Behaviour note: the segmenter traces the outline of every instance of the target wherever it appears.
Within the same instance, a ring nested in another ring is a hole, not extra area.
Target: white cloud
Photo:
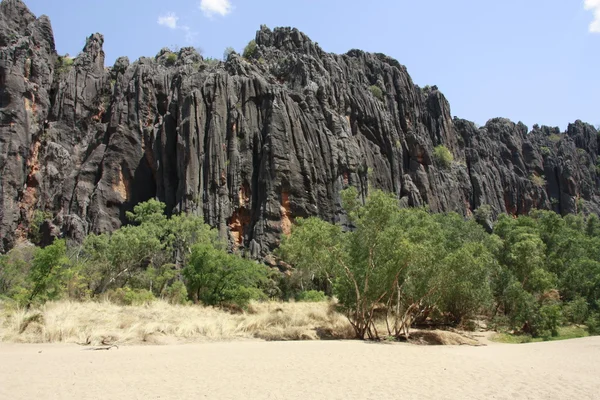
[[[160,16],[159,15],[158,21],[157,21],[159,25],[165,26],[171,29],[177,29],[177,23],[179,19],[175,13],[167,13],[167,14]]]
[[[194,31],[188,26],[184,25],[179,28],[185,32],[185,40],[188,44],[192,45],[196,43],[196,39],[198,35],[198,32]]]
[[[593,33],[600,33],[600,0],[585,0],[584,5],[585,9],[593,12],[594,18],[592,22],[589,27],[589,31]]]
[[[201,0],[200,5],[200,9],[207,17],[211,17],[216,14],[223,16],[225,16],[233,11],[233,7],[230,0]]]
[[[174,30],[180,30],[185,32],[185,41],[189,44],[193,44],[195,43],[198,32],[194,31],[187,25],[178,25],[179,18],[176,14],[171,12],[158,17],[157,23],[160,25],[167,27]]]

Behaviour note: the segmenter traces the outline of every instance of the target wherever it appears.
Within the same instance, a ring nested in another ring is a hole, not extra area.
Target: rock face
[[[597,130],[578,120],[563,133],[553,128],[535,126],[530,132],[524,124],[495,118],[479,129],[471,122],[451,117],[449,104],[436,87],[422,89],[414,85],[404,66],[387,56],[354,50],[342,55],[329,54],[296,29],[261,27],[256,36],[257,51],[247,59],[233,53],[225,63],[206,60],[189,47],[175,54],[164,48],[154,59],[143,58],[132,63],[120,57],[112,68],[104,68],[103,35],[91,34],[82,52],[74,59],[57,56],[51,26],[47,17],[35,18],[20,0],[5,0],[0,3],[0,251],[7,251],[19,240],[25,239],[35,212],[43,211],[52,216],[44,223],[45,231],[80,241],[85,234],[113,231],[123,223],[125,212],[138,203],[154,197],[166,203],[168,212],[187,212],[199,214],[229,240],[231,246],[247,249],[253,257],[264,257],[277,246],[281,235],[288,232],[295,218],[315,215],[330,221],[345,222],[339,191],[352,184],[365,196],[371,186],[396,193],[402,204],[410,206],[428,205],[434,211],[455,211],[466,216],[483,204],[490,205],[495,213],[523,214],[534,208],[551,209],[561,213],[600,212]],[[434,147],[445,145],[455,157],[450,167],[436,160]]]

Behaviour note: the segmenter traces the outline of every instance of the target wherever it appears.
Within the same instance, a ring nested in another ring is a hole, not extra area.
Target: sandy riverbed
[[[517,345],[494,344],[484,347],[454,346],[418,346],[403,344],[371,344],[352,341],[288,342],[264,342],[256,341],[157,346],[127,346],[107,351],[90,351],[76,345],[55,345],[0,344],[0,399],[198,399],[422,399],[600,399],[600,337],[567,341]]]

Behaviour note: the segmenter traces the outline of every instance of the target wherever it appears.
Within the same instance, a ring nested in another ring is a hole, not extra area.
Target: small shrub
[[[56,62],[55,69],[57,73],[61,74],[68,73],[69,71],[72,67],[74,63],[74,59],[67,56],[59,56]]]
[[[174,53],[170,53],[167,57],[167,61],[166,59],[167,65],[169,65],[170,66],[175,64],[178,58],[177,54]]]
[[[588,316],[589,312],[589,308],[586,300],[582,297],[578,297],[565,305],[563,311],[566,318],[568,322],[576,324],[583,324],[586,320]]]
[[[476,321],[469,319],[463,319],[459,325],[458,324],[458,329],[470,332],[474,332],[479,329],[479,326]]]
[[[204,57],[204,62],[210,66],[214,66],[219,64],[219,60],[215,58],[210,57],[206,57],[205,59]]]
[[[244,50],[243,55],[244,58],[249,59],[254,57],[256,53],[257,49],[257,45],[255,40],[251,40],[247,45]]]
[[[557,143],[561,140],[561,136],[557,134],[552,134],[549,136],[549,140],[553,142],[553,143]]]
[[[123,288],[119,288],[114,291],[107,293],[109,299],[114,302],[118,304],[125,305],[146,305],[154,301],[155,299],[154,295],[149,291],[145,289],[132,289],[128,287]]]
[[[558,328],[562,323],[563,317],[561,310],[560,304],[547,304],[541,306],[539,313],[539,319],[537,329],[537,335],[533,336],[538,336],[546,338],[552,337],[556,337],[559,335]]]
[[[549,147],[543,146],[541,148],[541,152],[543,156],[549,156],[551,153],[551,151]]]
[[[493,316],[489,322],[488,323],[488,328],[494,331],[503,333],[508,331],[510,327],[510,322],[509,317],[503,314],[498,314],[494,316]]]
[[[532,342],[533,338],[529,335],[522,334],[516,335],[503,332],[497,334],[492,337],[492,341],[501,343],[514,344],[523,344]]]
[[[326,297],[324,293],[325,292],[313,290],[308,290],[310,291],[305,291],[300,293],[297,297],[297,301],[306,302],[321,302],[326,300]]]
[[[41,240],[41,234],[40,229],[42,224],[47,220],[52,219],[52,213],[48,212],[44,212],[39,210],[36,210],[31,221],[29,229],[29,236],[32,242],[36,244],[39,244]]]
[[[536,186],[540,188],[541,188],[545,187],[546,183],[546,181],[543,176],[532,174],[530,177],[531,182]]]
[[[452,154],[446,146],[442,145],[438,145],[434,150],[434,155],[436,162],[444,168],[450,168],[454,159]]]
[[[589,334],[592,335],[600,335],[600,313],[592,313],[588,318],[585,323],[588,329]]]
[[[383,92],[380,87],[376,85],[373,85],[369,87],[370,92],[374,95],[372,96],[376,97],[378,99],[383,101],[384,97]]]
[[[477,208],[474,212],[474,217],[476,222],[480,223],[488,221],[491,221],[493,217],[493,211],[492,207],[488,204],[483,204]]]
[[[188,301],[188,294],[187,289],[185,285],[182,281],[177,281],[167,288],[166,293],[166,298],[170,304],[186,304]]]

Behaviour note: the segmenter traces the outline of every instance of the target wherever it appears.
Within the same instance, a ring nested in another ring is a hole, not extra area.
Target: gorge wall
[[[262,27],[256,34],[257,51],[247,59],[233,53],[225,63],[204,59],[192,48],[181,49],[176,55],[164,48],[155,58],[142,58],[132,63],[122,57],[110,68],[104,67],[103,36],[91,34],[82,52],[73,60],[57,56],[51,24],[47,17],[36,18],[20,0],[4,0],[0,5],[0,253],[25,239],[36,210],[46,212],[45,234],[81,240],[85,234],[113,231],[124,222],[125,212],[138,203],[154,197],[166,203],[168,213],[184,211],[200,215],[233,245],[245,248],[256,258],[269,254],[296,218],[314,215],[330,221],[345,222],[339,192],[350,184],[365,195],[369,186],[396,193],[404,206],[428,205],[434,212],[454,211],[467,216],[482,205],[490,205],[495,213],[523,214],[534,208],[550,209],[560,213],[600,212],[597,130],[579,120],[562,132],[555,128],[522,125],[498,117],[480,128],[468,121],[451,117],[449,104],[437,87],[420,89],[412,81],[405,67],[387,56],[354,50],[342,55],[329,54],[296,29]],[[448,168],[435,161],[434,147],[444,144],[455,158]]]

